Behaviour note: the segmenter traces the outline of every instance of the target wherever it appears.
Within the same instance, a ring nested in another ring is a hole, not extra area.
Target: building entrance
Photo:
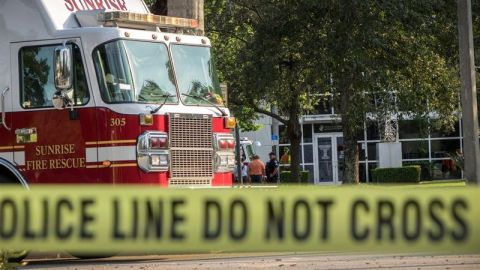
[[[332,133],[330,134],[326,134],[316,135],[314,141],[314,151],[315,173],[315,184],[341,184],[343,180],[344,162],[344,142],[342,133]]]

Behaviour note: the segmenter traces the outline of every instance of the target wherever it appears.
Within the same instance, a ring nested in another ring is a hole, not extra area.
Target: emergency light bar
[[[185,28],[194,29],[198,27],[198,20],[184,18],[164,16],[151,14],[139,13],[120,11],[114,11],[108,12],[99,13],[97,18],[100,22],[117,24],[119,23],[148,25],[149,26],[157,26],[161,28]]]

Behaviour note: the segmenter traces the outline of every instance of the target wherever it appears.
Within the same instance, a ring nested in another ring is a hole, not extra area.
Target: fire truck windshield
[[[177,103],[178,101],[173,71],[167,48],[165,44],[159,43],[120,40],[101,45],[95,49],[93,56],[102,96],[103,100],[108,103]]]
[[[174,44],[171,46],[174,65],[180,93],[183,102],[188,105],[202,105],[211,106],[213,104],[220,106],[224,106],[224,103],[218,79],[209,47]]]

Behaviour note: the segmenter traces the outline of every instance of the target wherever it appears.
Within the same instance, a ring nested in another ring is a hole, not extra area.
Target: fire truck
[[[230,130],[235,127],[235,120],[225,106],[212,57],[210,39],[197,34],[198,20],[152,15],[142,0],[0,0],[0,183],[43,184],[67,183],[86,184],[145,184],[165,186],[231,186],[235,158],[234,154],[235,142]]]

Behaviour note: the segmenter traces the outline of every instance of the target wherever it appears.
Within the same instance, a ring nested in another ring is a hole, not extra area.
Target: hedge
[[[428,181],[433,180],[433,163],[428,161],[408,161],[403,163],[406,166],[420,166],[421,168],[421,181]]]
[[[291,175],[291,171],[281,171],[280,174],[280,182],[283,183],[299,183],[298,181],[298,179],[292,179]],[[309,171],[301,171],[300,178],[301,178],[301,182],[300,183],[308,183],[309,177]]]
[[[405,166],[398,168],[377,168],[372,170],[372,178],[374,183],[420,183],[421,167],[419,166]]]

